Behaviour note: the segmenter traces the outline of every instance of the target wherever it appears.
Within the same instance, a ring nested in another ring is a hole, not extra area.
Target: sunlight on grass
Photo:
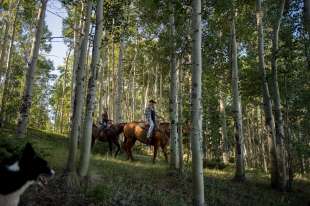
[[[92,156],[94,160],[103,161],[109,162],[113,164],[121,164],[124,166],[135,167],[146,168],[144,169],[151,168],[162,169],[167,168],[167,166],[168,164],[164,162],[159,160],[154,165],[151,161],[151,159],[148,159],[144,157],[136,155],[137,156],[138,156],[137,160],[133,161],[133,162],[128,160],[116,158],[109,156],[105,156],[98,154],[96,154]]]
[[[124,152],[116,158],[105,154],[108,151],[107,144],[98,144],[92,154],[89,174],[91,183],[86,193],[87,196],[94,202],[94,206],[127,205],[148,205],[179,206],[192,204],[192,178],[190,165],[186,164],[182,175],[171,171],[170,167],[162,158],[158,158],[156,164],[152,164],[152,155],[144,155],[144,152],[134,151],[135,162],[128,161]],[[204,169],[205,198],[208,205],[220,206],[233,205],[231,206],[251,205],[264,206],[268,205],[279,206],[308,206],[310,190],[310,181],[308,176],[295,175],[294,191],[290,193],[280,193],[275,191],[270,188],[270,179],[269,175],[259,170],[247,167],[246,174],[247,179],[245,183],[240,183],[232,181],[235,170],[234,165],[230,164],[222,170],[218,169]],[[27,139],[16,139],[14,129],[0,129],[0,152],[6,155],[17,153],[18,149],[24,146],[25,142],[31,142],[38,153],[48,160],[52,167],[59,171],[62,171],[66,163],[68,151],[67,149],[68,139],[63,136],[32,129],[28,131]]]

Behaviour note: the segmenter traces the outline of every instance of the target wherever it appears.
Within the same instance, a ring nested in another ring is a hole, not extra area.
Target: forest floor
[[[48,185],[44,188],[33,186],[26,191],[21,200],[20,206],[107,206],[120,205],[118,206],[132,205],[155,206],[192,205],[192,186],[190,169],[187,167],[182,175],[171,171],[167,163],[161,159],[155,164],[151,164],[151,155],[146,155],[135,150],[134,155],[137,161],[131,162],[126,160],[124,153],[116,158],[108,156],[106,144],[102,143],[96,145],[93,152],[90,171],[89,186],[82,191],[64,191],[62,175],[64,166],[67,159],[67,144],[68,140],[63,136],[44,132],[32,129],[28,129],[28,135],[26,139],[22,140],[14,138],[15,133],[13,128],[0,129],[0,160],[18,152],[25,142],[31,142],[40,155],[47,159],[52,167],[56,170],[56,176],[50,180]],[[233,165],[229,165],[224,170],[208,169],[204,170],[205,198],[208,206],[224,206],[228,205],[233,206],[249,205],[266,206],[310,206],[310,180],[309,175],[306,177],[296,176],[292,192],[286,193],[282,193],[272,190],[269,185],[269,176],[255,169],[247,169],[247,182],[241,183],[232,181],[234,170]]]

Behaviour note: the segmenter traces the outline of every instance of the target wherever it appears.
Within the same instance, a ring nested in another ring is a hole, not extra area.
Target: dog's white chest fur
[[[34,183],[34,181],[28,181],[18,190],[12,193],[5,195],[1,195],[0,193],[0,206],[17,206],[19,202],[20,198],[20,197],[28,187]]]

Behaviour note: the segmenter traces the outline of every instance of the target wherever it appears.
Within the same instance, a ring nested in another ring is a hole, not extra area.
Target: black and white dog
[[[49,167],[47,161],[39,157],[35,152],[30,143],[27,143],[18,161],[17,161],[10,165],[0,165],[0,206],[17,206],[19,202],[21,196],[28,187],[38,181],[45,183],[46,180],[45,177],[50,177],[54,175],[54,171]]]

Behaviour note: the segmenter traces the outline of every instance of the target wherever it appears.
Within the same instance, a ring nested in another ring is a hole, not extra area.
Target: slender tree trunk
[[[107,69],[107,78],[108,82],[107,87],[107,92],[106,101],[108,109],[109,114],[109,118],[113,117],[111,116],[112,108],[111,99],[110,94],[111,96],[112,82],[110,81],[113,81],[112,76],[112,74],[109,67],[111,61],[113,64],[113,60],[111,58],[114,57],[114,52],[113,47],[111,48],[112,52],[112,57],[109,54],[108,58],[108,62],[109,62]],[[113,34],[111,38],[112,40],[113,42]]]
[[[279,177],[277,187],[278,190],[285,191],[286,189],[287,183],[286,160],[285,154],[284,137],[285,139],[284,129],[283,116],[281,110],[281,103],[279,87],[278,83],[277,66],[277,58],[279,47],[278,49],[279,34],[280,26],[283,13],[285,4],[285,0],[281,0],[280,12],[273,26],[272,41],[272,56],[271,63],[272,67],[273,87],[274,111],[275,115],[276,142],[277,146],[276,145],[276,150],[278,158],[278,171]]]
[[[162,106],[163,92],[163,82],[162,69],[160,73],[159,86],[159,98],[160,96],[159,100],[160,98],[159,104],[160,108]]]
[[[224,164],[228,164],[229,158],[228,138],[227,131],[226,114],[225,104],[225,100],[223,92],[220,92],[219,105],[220,103],[220,111],[221,127],[222,145],[222,155]]]
[[[4,66],[5,59],[7,55],[7,44],[9,37],[10,25],[9,21],[5,19],[4,22],[5,20],[5,29],[3,43],[1,48],[0,65],[0,77],[2,77],[5,69]]]
[[[115,101],[116,103],[115,98],[116,98],[115,93],[116,86],[115,71],[115,49],[114,34],[112,34],[112,69],[111,76],[112,80],[111,87],[111,92],[112,96],[111,101],[111,108],[113,116],[113,117],[114,122],[116,118]],[[114,18],[113,20],[113,27],[114,25]]]
[[[293,150],[294,152],[292,137],[290,128],[289,111],[289,106],[288,101],[289,101],[288,97],[287,84],[287,73],[284,74],[285,92],[285,130],[287,146],[286,150],[287,154],[288,170],[288,177],[287,190],[290,191],[292,190],[292,186],[294,177],[294,171],[295,171],[293,167]]]
[[[54,131],[57,132],[59,119],[59,108],[60,102],[58,97],[57,102],[55,113],[55,118]]]
[[[262,131],[263,131],[264,123],[262,122],[260,117],[261,111],[259,107],[257,107],[256,110],[256,119],[255,117],[256,123],[256,127],[258,142],[259,146],[258,151],[260,153],[262,161],[262,166],[264,170],[265,174],[266,173],[268,172],[268,168],[266,155],[265,148],[265,142],[263,138]]]
[[[170,110],[169,108],[170,116],[170,132],[171,148],[170,146],[171,152],[171,159],[170,166],[175,169],[179,169],[180,165],[179,158],[178,137],[177,126],[178,128],[178,121],[177,100],[177,76],[176,59],[175,48],[176,50],[175,34],[174,5],[175,7],[174,2],[173,3],[172,0],[169,3],[170,11],[171,13],[169,19],[170,23],[171,35],[170,33],[171,38],[170,59],[170,73],[171,77],[170,86]]]
[[[36,32],[33,42],[31,54],[31,58],[32,58],[28,68],[25,85],[24,92],[20,109],[20,115],[19,120],[17,126],[17,135],[20,139],[25,137],[28,121],[28,113],[31,106],[32,96],[32,92],[34,77],[36,65],[39,53],[39,49],[40,45],[44,22],[44,18],[47,4],[47,0],[42,0],[42,5],[39,12],[37,29]]]
[[[192,3],[192,43],[192,76],[191,111],[192,127],[191,134],[192,156],[192,162],[193,184],[193,205],[198,206],[202,206],[205,204],[204,195],[204,178],[203,174],[202,153],[202,144],[201,146],[202,138],[202,117],[201,94],[201,78],[202,70],[201,47],[201,0],[193,0]]]
[[[239,92],[239,76],[238,72],[239,72],[237,61],[237,44],[236,40],[235,21],[235,13],[233,10],[232,14],[231,31],[231,39],[232,43],[231,48],[231,55],[232,77],[232,83],[233,103],[232,110],[234,119],[235,127],[236,152],[236,168],[235,179],[238,181],[244,181],[245,179],[245,171],[244,148],[244,139],[242,119],[242,115],[241,98]]]
[[[256,16],[257,20],[258,38],[258,46],[259,64],[259,68],[261,75],[263,91],[263,101],[265,117],[266,124],[270,134],[268,136],[268,147],[270,155],[271,177],[271,186],[276,187],[278,180],[278,168],[276,148],[276,136],[274,119],[272,111],[272,106],[270,94],[268,86],[266,71],[265,67],[264,52],[264,46],[263,25],[263,21],[262,23],[263,15],[261,5],[261,0],[256,0]]]
[[[76,159],[78,143],[78,138],[80,130],[81,121],[84,98],[84,90],[83,86],[85,75],[85,64],[87,51],[88,35],[89,35],[90,19],[92,8],[92,0],[88,0],[85,10],[86,12],[85,19],[85,23],[84,30],[81,37],[81,49],[79,57],[78,66],[76,72],[76,84],[74,90],[74,104],[72,109],[71,126],[70,136],[69,151],[67,163],[66,170],[69,174],[67,182],[68,186],[74,186],[74,179],[71,177],[74,177],[76,173],[75,169],[76,167],[75,162],[76,164]]]
[[[11,75],[11,62],[13,51],[14,44],[16,32],[16,26],[17,22],[18,12],[20,1],[18,1],[16,6],[16,10],[14,16],[13,24],[12,28],[13,30],[9,46],[8,55],[6,63],[5,71],[4,76],[4,83],[1,98],[2,96],[1,102],[0,121],[0,126],[1,126],[7,121],[6,116],[6,104],[9,93],[8,88],[9,90],[9,86]]]
[[[96,27],[93,46],[90,77],[88,83],[88,92],[87,97],[85,117],[83,125],[84,129],[83,128],[81,155],[80,161],[79,174],[81,177],[85,177],[88,171],[90,158],[91,140],[92,130],[93,118],[93,114],[95,105],[96,89],[96,85],[97,75],[99,66],[99,47],[101,43],[101,40],[103,28],[103,0],[99,0],[97,4],[96,11]]]
[[[179,169],[181,173],[183,169],[183,135],[182,131],[183,127],[183,97],[182,99],[183,92],[182,88],[183,72],[182,67],[179,67],[179,77],[178,84],[179,82],[178,93],[178,137],[179,159]]]
[[[131,100],[132,104],[132,121],[134,121],[135,120],[136,106],[135,107],[136,101],[135,102],[136,97],[135,93],[136,85],[135,79],[136,71],[136,67],[135,60],[137,51],[135,51],[135,56],[133,64],[133,68],[132,83],[132,96],[131,94],[132,102]]]
[[[158,96],[157,92],[158,94],[158,63],[156,63],[155,68],[154,75],[155,75],[154,90],[154,97],[157,97]]]
[[[107,66],[108,68],[109,62],[109,57],[108,59],[109,53],[109,49],[108,45],[105,45],[106,49],[103,50],[102,55],[103,55],[102,59],[102,63],[101,70],[99,76],[100,89],[99,96],[99,117],[98,117],[100,120],[101,115],[103,112],[103,107],[106,107],[107,100],[105,100],[105,106],[104,103],[104,97],[107,97],[108,90],[106,91],[104,91],[104,82],[103,84],[105,77],[105,73]]]
[[[149,88],[149,73],[148,71],[147,77],[148,77],[146,81],[146,85],[147,83],[146,88],[144,93],[144,97],[143,100],[144,98],[143,107],[142,114],[142,118],[144,118],[144,112],[143,112],[147,105],[148,100]]]
[[[6,19],[1,20],[3,21],[1,27],[1,31],[0,33],[2,37],[0,43],[0,49],[1,47],[0,52],[0,58],[1,60],[3,53],[3,49],[5,48],[3,48],[6,42],[5,41],[5,36],[8,31],[5,31],[9,28],[7,28],[8,22],[7,23]]]
[[[304,19],[305,35],[305,55],[307,63],[307,66],[309,70],[310,68],[310,0],[304,0]]]
[[[81,14],[79,23],[78,24],[77,19],[74,23],[74,57],[72,71],[71,90],[71,108],[73,108],[75,99],[74,100],[75,95],[76,79],[76,73],[80,57],[81,47],[81,42],[82,38],[81,34],[83,29],[84,29],[84,23],[83,19],[84,15],[84,3],[85,2],[81,1]],[[77,16],[77,9],[75,6],[75,10],[74,12]]]
[[[208,118],[209,117],[205,116],[203,122],[205,126],[204,130],[202,135],[203,135],[202,147],[203,153],[203,168],[207,168],[208,156],[208,135],[209,137],[208,128],[209,130],[208,123]],[[190,151],[190,144],[188,144],[189,149]],[[190,157],[190,154],[189,155]]]
[[[115,123],[120,123],[122,120],[122,111],[121,107],[122,101],[121,102],[123,90],[123,57],[124,41],[121,36],[119,51],[119,60],[117,74],[116,94],[115,97]]]
[[[310,31],[310,1],[308,0],[304,0],[304,20],[305,24],[304,22],[307,31],[309,35]]]
[[[69,50],[66,58],[65,65],[63,85],[62,91],[61,104],[61,109],[60,126],[60,131],[61,135],[63,132],[64,120],[65,104],[65,95],[67,79],[67,73],[69,64],[69,60],[71,53],[71,49],[73,48],[69,48]]]

